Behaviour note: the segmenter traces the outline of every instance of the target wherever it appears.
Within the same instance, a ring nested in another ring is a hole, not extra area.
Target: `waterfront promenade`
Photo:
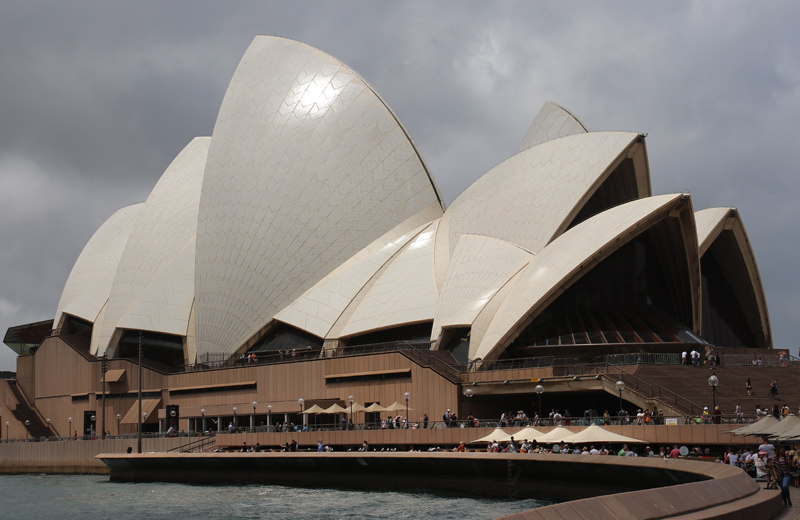
[[[559,520],[576,518],[601,519],[655,520],[660,518],[770,520],[783,513],[779,492],[765,489],[739,468],[721,464],[675,459],[586,456],[569,457],[536,454],[356,452],[346,453],[262,453],[103,454],[98,456],[110,467],[112,481],[215,483],[259,483],[309,487],[328,487],[385,490],[417,489],[454,491],[495,496],[546,497],[561,503],[503,517],[508,520]]]

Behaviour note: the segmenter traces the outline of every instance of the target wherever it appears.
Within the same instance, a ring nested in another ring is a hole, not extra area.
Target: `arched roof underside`
[[[94,323],[109,298],[115,274],[131,229],[143,205],[135,204],[118,210],[98,229],[87,243],[75,263],[66,283],[55,315],[54,326],[60,326],[65,313]]]
[[[443,203],[418,151],[393,113],[365,81],[338,60],[308,45],[280,38],[259,36],[252,42],[236,70],[221,107],[210,146],[199,211],[196,255],[195,310],[198,355],[208,352],[231,353],[254,337],[281,310],[358,252],[410,217],[431,207],[443,212]]]
[[[439,297],[431,335],[431,341],[437,340],[443,328],[470,327],[484,307],[509,279],[533,259],[534,255],[512,244],[490,237],[465,234],[460,236],[449,265]]]
[[[401,325],[407,325],[433,320],[435,313],[438,296],[433,267],[433,243],[439,220],[425,227],[395,255],[383,270],[375,275],[362,299],[354,303],[356,306],[341,332],[340,337],[349,337],[377,331]]]
[[[568,110],[548,100],[542,107],[534,119],[517,151],[519,153],[547,141],[571,135],[590,132],[588,127]]]
[[[634,184],[624,191],[611,188],[601,190],[609,196],[592,205],[592,211],[597,213],[635,198],[650,196],[650,185],[643,137],[633,133],[611,132],[598,132],[569,136],[546,142],[515,155],[483,175],[461,194],[446,211],[436,241],[437,281],[442,282],[443,270],[437,266],[447,265],[462,233],[492,236],[516,245],[532,253],[538,253],[546,245],[568,229],[579,215],[588,218],[592,214],[580,213],[607,180],[612,179],[613,185]],[[625,168],[628,174],[615,175],[618,168]],[[626,195],[616,199],[614,193]]]
[[[429,214],[421,212],[381,237],[352,257],[285,308],[276,314],[275,319],[303,330],[322,338],[326,338],[331,329],[343,313],[373,276],[388,262],[413,238],[430,224],[431,219]]]
[[[197,218],[203,176],[210,138],[200,137],[194,139],[182,150],[165,171],[145,202],[135,222],[118,265],[106,310],[102,331],[93,332],[100,335],[98,355],[102,355],[108,348],[115,349],[112,338],[116,329],[128,329],[157,332],[185,336],[194,293],[194,261]]]
[[[678,220],[676,227],[682,235],[675,238],[686,245],[682,260],[685,273],[690,318],[694,327],[700,322],[699,305],[700,287],[696,235],[689,196],[678,194],[659,196],[633,201],[606,211],[572,228],[543,249],[519,274],[510,293],[503,301],[474,351],[472,359],[495,360],[523,328],[563,292],[601,261],[642,232],[671,217]]]
[[[752,329],[763,343],[760,347],[773,348],[771,327],[766,299],[755,256],[740,215],[736,208],[710,208],[696,212],[695,217],[697,224],[699,251],[701,258],[714,246],[718,249],[717,262],[722,269]]]

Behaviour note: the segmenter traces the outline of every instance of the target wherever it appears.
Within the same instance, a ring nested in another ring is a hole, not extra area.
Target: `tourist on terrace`
[[[715,424],[721,424],[721,411],[719,407],[720,406],[716,406],[714,411],[713,422]]]
[[[674,458],[676,459],[680,457],[680,450],[678,446],[676,444],[670,452],[670,458]]]
[[[681,358],[681,364],[685,366],[686,364],[687,366],[687,351],[684,350],[682,353]]]
[[[429,420],[427,413],[425,413],[423,417],[423,422],[422,420],[423,428],[426,429],[427,429]]]
[[[780,448],[776,457],[771,461],[770,466],[773,470],[775,474],[777,483],[781,489],[781,493],[785,507],[791,507],[792,505],[789,489],[791,478],[791,460],[787,456],[784,448]]]
[[[759,447],[759,452],[765,452],[767,458],[770,459],[774,458],[774,453],[775,449],[773,445],[768,441],[768,436],[763,436],[763,443]]]
[[[776,378],[770,385],[770,387],[769,396],[773,398],[773,399],[777,399],[778,397],[778,382]]]
[[[611,424],[611,418],[609,413],[608,410],[605,410],[603,414],[603,424],[607,426]]]

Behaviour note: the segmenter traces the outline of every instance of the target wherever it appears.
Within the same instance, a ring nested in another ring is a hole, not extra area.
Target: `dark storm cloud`
[[[229,79],[249,42],[258,34],[273,34],[303,41],[330,53],[358,71],[381,94],[407,127],[430,167],[448,204],[481,174],[513,154],[542,103],[548,99],[567,106],[593,130],[646,131],[654,193],[691,190],[696,210],[724,204],[739,207],[757,255],[768,297],[776,345],[786,347],[800,332],[796,317],[800,302],[790,260],[797,256],[798,186],[796,178],[799,151],[796,128],[800,113],[800,37],[795,27],[800,8],[792,3],[759,4],[722,2],[645,4],[637,3],[425,2],[136,2],[19,2],[0,5],[0,268],[0,332],[9,326],[52,317],[69,270],[91,234],[117,208],[143,200],[174,156],[196,135],[210,135]],[[0,369],[14,369],[11,351],[1,349]]]

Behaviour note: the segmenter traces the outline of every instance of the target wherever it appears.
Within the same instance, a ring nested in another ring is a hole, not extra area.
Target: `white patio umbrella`
[[[512,435],[516,438],[516,434],[510,434],[501,428],[496,428],[493,432],[481,438],[471,441],[472,443],[485,442],[505,442],[509,441]]]
[[[747,436],[748,435],[761,435],[761,432],[769,429],[781,421],[773,415],[769,415],[759,421],[734,430],[723,433],[731,433],[735,435]]]
[[[537,443],[542,444],[561,443],[564,439],[573,435],[573,432],[565,428],[559,426],[555,428],[549,432],[540,436],[536,438]]]
[[[580,431],[575,433],[569,437],[562,439],[563,442],[571,444],[594,443],[641,443],[645,441],[618,434],[607,430],[597,425],[591,425]]]

